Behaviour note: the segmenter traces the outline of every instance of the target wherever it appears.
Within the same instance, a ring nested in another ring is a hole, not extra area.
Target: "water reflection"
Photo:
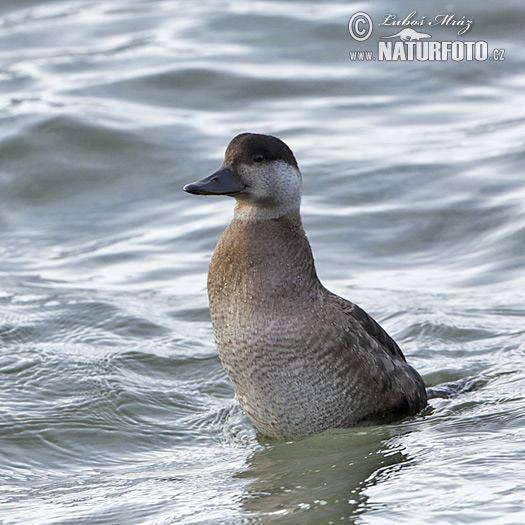
[[[256,451],[247,461],[247,468],[236,477],[252,480],[241,499],[242,511],[268,519],[274,518],[279,524],[296,523],[300,513],[301,523],[327,523],[332,519],[339,521],[363,512],[367,505],[366,489],[388,478],[394,473],[409,465],[413,459],[404,449],[402,442],[397,438],[403,433],[389,426],[358,429],[331,430],[299,441],[285,443],[263,438],[258,439],[264,448]]]

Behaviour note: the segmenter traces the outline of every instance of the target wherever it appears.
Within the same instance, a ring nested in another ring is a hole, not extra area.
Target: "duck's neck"
[[[214,252],[208,274],[208,287],[211,308],[221,300],[228,298],[233,301],[259,301],[263,302],[312,294],[313,289],[320,285],[315,269],[311,248],[304,231],[298,210],[275,218],[247,220],[247,213],[238,206],[234,218],[223,234]]]
[[[296,217],[301,222],[299,209],[300,207],[300,201],[283,202],[278,204],[272,202],[272,206],[265,206],[244,201],[237,199],[234,211],[234,221],[254,223],[277,219],[285,216]]]

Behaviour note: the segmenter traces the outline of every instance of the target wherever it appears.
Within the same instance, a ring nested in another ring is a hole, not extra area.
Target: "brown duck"
[[[279,138],[243,132],[229,143],[221,168],[209,177],[183,187],[186,192],[201,195],[229,195],[236,199],[234,217],[217,244],[208,270],[208,291],[214,335],[221,361],[235,389],[236,399],[261,433],[275,438],[294,439],[329,429],[389,423],[417,413],[427,405],[427,396],[422,378],[406,361],[397,343],[360,307],[328,291],[321,283],[316,273],[311,248],[303,228],[300,214],[301,174],[292,151]]]

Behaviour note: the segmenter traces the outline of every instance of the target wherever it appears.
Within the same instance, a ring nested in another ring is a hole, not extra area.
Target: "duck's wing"
[[[357,305],[344,299],[341,298],[343,312],[347,315],[352,317],[369,335],[384,347],[393,358],[407,362],[400,348],[394,340],[373,318]]]
[[[332,338],[332,353],[344,377],[349,378],[350,386],[348,390],[352,404],[351,411],[351,420],[345,421],[352,426],[359,424],[372,424],[390,422],[418,412],[426,406],[427,401],[424,383],[417,371],[408,364],[399,346],[374,319],[358,306],[334,294],[324,295],[333,308],[331,317],[338,318],[342,325],[334,323],[334,327],[339,335]]]

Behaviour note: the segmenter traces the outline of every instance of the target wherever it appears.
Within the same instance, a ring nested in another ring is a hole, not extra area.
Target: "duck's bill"
[[[208,177],[200,181],[188,184],[183,189],[190,194],[203,195],[234,195],[245,189],[245,185],[241,183],[238,176],[228,168],[220,168],[220,169]]]

